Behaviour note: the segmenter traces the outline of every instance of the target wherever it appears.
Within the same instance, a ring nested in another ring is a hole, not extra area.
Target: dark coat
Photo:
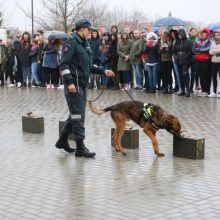
[[[43,49],[43,62],[42,67],[53,68],[51,69],[56,69],[58,65],[57,51],[54,44],[50,48],[48,44],[46,44]]]
[[[31,50],[29,54],[29,55],[31,58],[31,63],[37,62],[37,61],[38,47],[36,47],[33,51]]]
[[[147,56],[146,63],[158,63],[159,61],[159,45],[157,42],[154,47],[150,47],[146,45],[145,46],[144,52],[145,52]]]
[[[98,65],[99,63],[99,54],[100,56],[99,52],[100,53],[99,51],[100,41],[98,37],[97,38],[93,39],[95,38],[91,38],[89,42],[92,53],[92,55],[93,63]]]
[[[6,59],[5,63],[6,65],[10,65],[13,66],[15,62],[15,51],[13,47],[14,46],[8,46],[10,47],[6,47]]]
[[[109,49],[107,55],[109,58],[110,65],[110,69],[111,69],[115,71],[117,70],[118,57],[117,48],[117,41],[115,40],[116,41],[111,41]]]
[[[26,43],[23,39],[20,43],[19,56],[19,61],[22,63],[22,67],[30,67],[31,65],[31,60],[29,56],[30,51],[31,49],[31,45],[29,41],[27,42]]]
[[[184,37],[180,40],[177,40],[174,45],[173,50],[173,56],[175,60],[176,63],[180,65],[186,64],[190,64],[192,57],[192,52],[193,44],[191,40],[187,39],[185,31],[182,29],[181,28],[178,32],[178,34],[180,34]]]

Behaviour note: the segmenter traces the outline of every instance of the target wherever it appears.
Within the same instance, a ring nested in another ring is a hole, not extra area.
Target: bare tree
[[[106,24],[105,23],[107,19],[107,14],[109,13],[107,9],[107,4],[100,4],[98,5],[92,1],[90,1],[90,3],[86,5],[84,5],[81,9],[79,16],[81,17],[85,17],[90,20],[93,25],[93,26],[98,27],[100,25]]]
[[[3,25],[4,21],[4,14],[1,10],[0,12],[0,29]]]
[[[38,15],[34,16],[34,21],[44,29],[49,30],[61,30],[65,32],[67,32],[71,30],[75,22],[79,15],[79,12],[81,9],[82,4],[84,0],[41,0],[41,4],[43,9],[43,13],[38,13]],[[31,18],[31,13],[29,10],[25,9],[20,6],[20,8],[25,14],[28,18]]]

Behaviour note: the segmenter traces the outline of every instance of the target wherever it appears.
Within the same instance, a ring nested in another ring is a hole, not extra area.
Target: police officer
[[[104,74],[109,77],[115,76],[113,72],[109,70],[105,70],[92,64],[92,53],[87,40],[90,34],[93,29],[90,22],[86,19],[81,19],[76,22],[75,32],[72,37],[66,40],[62,48],[61,62],[60,66],[64,84],[64,88],[65,96],[69,109],[70,114],[68,118],[65,122],[64,126],[62,130],[61,135],[55,146],[60,149],[61,148],[70,153],[74,152],[74,149],[70,148],[68,141],[68,135],[73,132],[76,142],[76,146],[75,157],[93,157],[96,155],[95,152],[91,152],[86,148],[84,144],[85,134],[84,122],[85,118],[86,98],[86,88],[88,84],[90,72],[95,72],[99,74]]]

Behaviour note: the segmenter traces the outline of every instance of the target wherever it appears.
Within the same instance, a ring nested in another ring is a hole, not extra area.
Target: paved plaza
[[[87,107],[86,126],[86,144],[90,150],[94,150],[97,154],[95,159],[78,158],[54,147],[56,141],[58,137],[58,121],[66,119],[68,112],[62,90],[47,90],[43,88],[0,88],[0,209],[0,220],[14,219],[29,220],[35,219],[40,220],[48,219],[55,220],[119,220],[177,219],[220,219],[220,99],[201,98],[193,96],[189,98],[172,95],[139,93],[131,92],[132,96],[139,101],[157,103],[167,111],[179,117],[183,129],[194,133],[199,137],[204,137],[206,141],[204,160],[193,160],[173,157],[172,136],[164,130],[157,132],[160,145],[166,157],[160,158],[154,155],[150,141],[140,129],[140,148],[134,150],[130,149],[125,157],[111,148],[110,130],[113,125],[109,112],[101,116],[94,115]],[[41,134],[22,133],[21,115],[31,111],[36,112],[44,116],[45,124],[45,132]],[[94,103],[97,107],[105,107],[121,101],[131,100],[124,91],[113,91],[109,90],[104,92],[100,99]],[[94,90],[88,92],[88,99],[96,97],[101,91]],[[73,147],[74,143],[70,142]]]

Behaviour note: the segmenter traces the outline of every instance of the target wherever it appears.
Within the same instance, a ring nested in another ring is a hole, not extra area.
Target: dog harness
[[[153,104],[151,103],[144,103],[144,105],[140,112],[138,119],[138,123],[140,126],[140,121],[142,116],[148,121],[150,122],[153,127],[157,130],[161,128],[162,129],[165,127],[161,124],[163,117],[160,121],[158,125],[155,120],[152,118],[153,114]]]

